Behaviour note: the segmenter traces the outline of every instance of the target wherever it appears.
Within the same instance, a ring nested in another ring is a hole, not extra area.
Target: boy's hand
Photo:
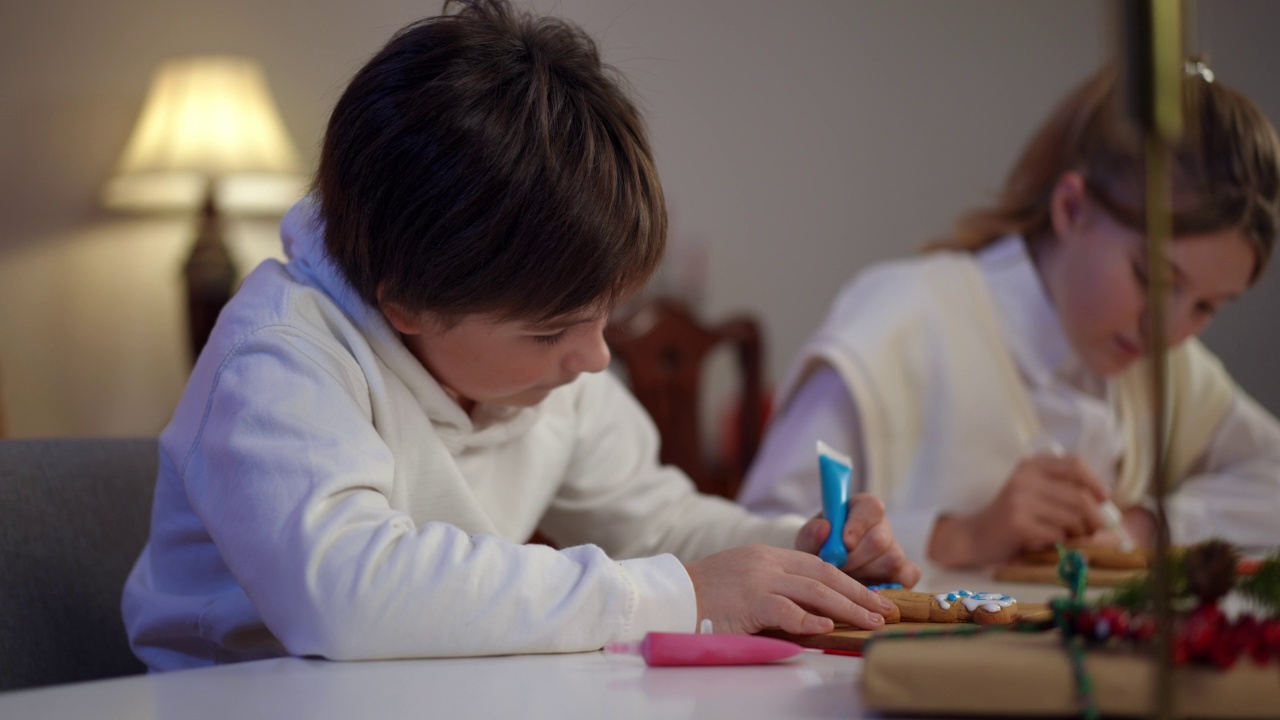
[[[882,628],[889,602],[815,555],[762,545],[750,545],[724,551],[685,565],[697,595],[698,619],[710,619],[716,632],[733,633],[754,633],[767,628],[779,628],[791,634],[818,634],[832,631],[836,622],[847,623],[862,629]]]
[[[946,516],[939,518],[930,542],[930,558],[944,565],[972,566],[1004,562],[1020,551],[1045,549],[1070,539],[1091,536],[1104,526],[1098,505],[1109,495],[1094,474],[1078,456],[1045,454],[1026,458],[1018,464],[995,499],[976,514],[964,517]]]
[[[849,552],[847,561],[842,570],[862,582],[869,584],[895,582],[909,588],[917,583],[921,575],[920,568],[908,560],[896,539],[889,521],[885,518],[883,502],[873,495],[859,494],[850,499],[848,516],[843,533],[844,543]],[[823,517],[816,517],[805,524],[797,534],[796,549],[815,555],[822,546],[831,530],[831,523]]]

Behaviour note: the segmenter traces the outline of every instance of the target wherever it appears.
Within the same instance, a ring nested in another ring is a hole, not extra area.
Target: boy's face
[[[1040,263],[1040,270],[1072,346],[1089,369],[1102,376],[1114,376],[1148,351],[1147,310],[1147,280],[1149,276],[1145,235],[1114,219],[1078,186],[1062,187],[1073,182],[1069,177],[1059,183],[1054,205],[1055,239]],[[1172,347],[1203,331],[1219,309],[1248,289],[1256,260],[1255,251],[1241,230],[1231,229],[1175,238],[1166,248],[1171,284],[1165,315],[1167,344]]]
[[[383,310],[390,322],[402,335],[406,346],[465,410],[470,411],[479,402],[515,406],[532,406],[543,400],[553,389],[572,382],[580,373],[602,371],[609,366],[610,353],[602,335],[608,316],[597,311],[568,316],[542,324],[502,320],[480,315],[468,315],[452,326],[443,325],[429,317],[409,315],[391,306]]]

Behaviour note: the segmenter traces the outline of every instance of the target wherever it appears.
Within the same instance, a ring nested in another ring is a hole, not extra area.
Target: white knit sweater
[[[923,561],[934,522],[940,513],[970,514],[993,500],[1017,461],[1034,451],[1045,432],[1002,332],[1000,313],[973,254],[942,252],[878,265],[859,274],[841,290],[825,319],[791,366],[778,392],[781,418],[786,421],[794,395],[820,366],[832,367],[856,406],[856,489],[880,496],[908,557]],[[1238,391],[1218,361],[1193,339],[1169,354],[1172,478],[1183,480],[1192,472]],[[1151,395],[1146,362],[1138,362],[1114,380],[1118,409],[1117,425],[1125,447],[1112,495],[1122,508],[1145,501],[1151,489]],[[770,453],[789,453],[769,437],[743,488],[742,502],[766,511],[781,508],[802,512],[816,508],[816,479],[807,472],[788,474]],[[1275,476],[1254,484],[1270,508],[1280,496]],[[1244,539],[1275,535],[1263,528]],[[848,438],[818,438],[846,446]],[[819,413],[822,408],[804,407],[795,411]]]

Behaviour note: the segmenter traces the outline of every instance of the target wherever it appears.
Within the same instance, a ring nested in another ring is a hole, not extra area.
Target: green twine
[[[953,637],[981,634],[987,632],[1006,629],[1005,626],[987,626],[965,623],[938,623],[943,627],[900,631],[895,631],[889,626],[866,639],[862,646],[864,654],[869,650],[873,643],[885,640],[898,639],[923,639]]]
[[[1099,713],[1094,695],[1092,680],[1085,668],[1086,647],[1084,638],[1074,632],[1068,617],[1086,609],[1085,595],[1088,568],[1086,558],[1080,550],[1068,550],[1060,543],[1057,547],[1060,559],[1056,568],[1059,576],[1070,591],[1070,599],[1055,598],[1050,604],[1053,610],[1055,623],[1059,628],[1072,665],[1081,716],[1085,720],[1097,720]]]
[[[1070,592],[1072,600],[1083,601],[1087,584],[1087,558],[1079,549],[1067,550],[1063,544],[1059,543],[1057,547],[1059,559],[1056,569],[1059,576]]]
[[[1085,720],[1097,720],[1100,716],[1094,695],[1092,679],[1088,674],[1085,667],[1086,648],[1083,636],[1073,635],[1065,638],[1065,645],[1072,664],[1081,716]]]

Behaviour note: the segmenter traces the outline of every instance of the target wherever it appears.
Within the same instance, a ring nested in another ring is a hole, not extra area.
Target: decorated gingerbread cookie
[[[884,588],[877,591],[897,606],[900,621],[909,622],[946,623],[973,622],[983,625],[1008,625],[1015,621],[1017,614],[1017,600],[1001,593],[975,592],[960,590],[936,594],[895,588]],[[886,622],[896,622],[890,616]]]

